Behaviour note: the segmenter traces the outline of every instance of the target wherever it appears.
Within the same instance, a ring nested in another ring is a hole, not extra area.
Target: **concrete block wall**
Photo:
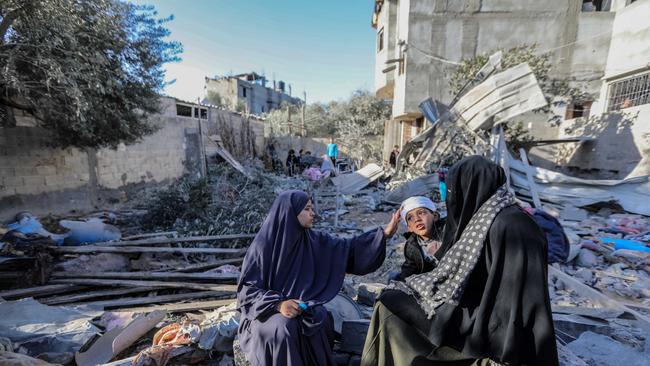
[[[97,176],[99,185],[106,188],[117,189],[128,184],[158,182],[179,177],[184,173],[185,147],[185,127],[196,126],[196,120],[192,123],[191,119],[166,117],[159,118],[156,122],[160,128],[157,132],[145,138],[142,142],[127,146],[121,144],[116,150],[104,149],[97,151]]]
[[[80,188],[88,184],[90,177],[88,170],[88,160],[85,152],[75,148],[61,149],[52,148],[50,134],[46,130],[29,127],[0,128],[0,202],[12,196],[19,195],[29,195],[41,193]]]
[[[163,114],[152,117],[152,122],[161,129],[134,145],[120,145],[117,149],[83,150],[75,148],[60,149],[51,146],[50,132],[39,127],[22,127],[0,128],[0,221],[11,220],[18,211],[29,211],[37,215],[68,212],[72,210],[85,211],[101,208],[107,209],[118,200],[137,193],[144,185],[162,183],[182,176],[186,171],[185,163],[187,145],[185,131],[187,127],[196,127],[196,120]]]

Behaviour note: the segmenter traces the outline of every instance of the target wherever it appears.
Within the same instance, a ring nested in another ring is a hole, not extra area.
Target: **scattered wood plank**
[[[75,278],[79,279],[83,278],[112,279],[155,280],[201,280],[224,281],[235,281],[239,278],[239,274],[225,273],[172,273],[150,272],[108,272],[86,273],[64,272],[56,272],[52,273],[52,278]]]
[[[34,297],[36,298],[51,295],[75,291],[86,288],[80,285],[66,284],[57,284],[55,285],[47,285],[35,287],[21,289],[9,290],[0,292],[0,296],[6,300],[10,300],[30,297]]]
[[[149,281],[140,280],[92,279],[54,279],[49,282],[55,284],[72,284],[92,286],[135,287],[153,287],[174,288],[219,291],[225,291],[236,292],[236,285],[224,285],[206,284],[182,282]]]
[[[177,304],[172,304],[158,305],[146,307],[126,308],[115,309],[114,312],[123,312],[127,311],[131,312],[146,313],[158,310],[166,311],[171,313],[195,311],[206,309],[215,309],[222,306],[229,305],[237,300],[233,298],[231,299],[214,300]]]
[[[129,237],[123,237],[122,240],[133,240],[147,238],[156,237],[173,236],[178,234],[178,232],[176,231],[169,231],[167,232],[147,233],[128,236]]]
[[[37,300],[41,303],[48,305],[55,305],[79,302],[90,299],[112,296],[122,296],[120,295],[152,291],[162,289],[162,287],[133,287],[131,288],[122,288],[105,290],[85,292],[80,294],[73,294],[46,298]]]
[[[137,355],[122,359],[103,364],[97,366],[131,366]],[[172,350],[170,358],[178,357],[178,356],[194,351],[194,347],[190,346],[184,346],[182,347],[176,348]]]
[[[548,268],[548,272],[549,276],[554,276],[561,280],[562,282],[581,296],[594,300],[611,309],[621,310],[626,313],[630,314],[638,320],[645,322],[646,324],[650,324],[650,318],[634,310],[622,303],[609,297],[606,295],[588,286],[571,276],[549,265]]]
[[[243,239],[249,239],[254,238],[256,234],[230,234],[228,235],[200,236],[168,238],[158,237],[137,240],[126,240],[94,243],[93,246],[132,246],[151,245],[166,244],[190,242],[220,241]]]
[[[122,247],[100,246],[91,245],[93,246],[85,246],[73,247],[63,246],[59,247],[55,246],[49,247],[52,251],[59,253],[88,254],[86,253],[169,253],[186,253],[190,254],[194,253],[209,254],[233,254],[240,253],[242,249],[220,248],[196,248],[150,247],[132,247],[128,246]]]
[[[184,300],[200,299],[205,298],[213,298],[217,299],[225,297],[232,297],[232,293],[226,293],[219,291],[205,291],[201,292],[197,292],[165,295],[127,298],[89,302],[80,302],[71,305],[84,305],[96,307],[102,307],[103,309],[139,305],[143,305],[161,303],[176,302]]]
[[[521,148],[519,150],[521,159],[524,164],[526,172],[526,175],[529,185],[535,207],[535,208],[542,209],[542,206],[537,187],[531,172],[529,163],[527,155],[525,149]]]
[[[174,270],[170,272],[181,272],[185,273],[192,272],[201,272],[216,268],[228,264],[238,264],[243,262],[243,258],[233,258],[229,259],[218,260],[213,262],[196,264]]]

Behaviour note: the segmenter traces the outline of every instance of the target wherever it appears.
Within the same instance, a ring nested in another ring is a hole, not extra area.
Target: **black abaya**
[[[499,363],[517,365],[559,365],[547,286],[546,259],[546,239],[534,220],[515,205],[500,211],[490,226],[477,263],[468,278],[458,304],[444,303],[437,308],[430,320],[411,295],[397,291],[379,296],[364,349],[362,365],[429,365],[470,364],[489,359]],[[482,158],[472,157],[453,166],[448,176],[449,189],[447,200],[450,220],[445,231],[446,246],[443,250],[448,251],[460,237],[471,218],[506,179],[501,168]]]

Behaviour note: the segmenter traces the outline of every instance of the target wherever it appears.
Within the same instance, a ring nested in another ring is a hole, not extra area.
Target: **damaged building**
[[[543,113],[529,113],[519,118],[530,136],[537,141],[529,152],[534,165],[549,168],[565,168],[576,174],[588,174],[603,178],[618,178],[643,175],[650,173],[648,142],[650,111],[650,45],[647,41],[650,31],[647,15],[650,11],[650,1],[607,1],[585,2],[578,0],[532,1],[482,0],[446,1],[424,0],[376,0],[371,24],[377,30],[375,74],[375,89],[378,96],[393,101],[392,119],[386,122],[384,146],[385,160],[394,145],[402,146],[425,129],[428,123],[419,109],[419,104],[428,97],[448,104],[454,99],[449,81],[460,61],[497,50],[535,44],[539,53],[549,53],[552,67],[550,77],[566,81],[590,95],[590,99],[576,104],[569,101],[553,108],[553,113],[562,117],[560,122],[550,123]]]
[[[206,93],[212,92],[217,93],[223,105],[233,108],[237,108],[237,106],[244,106],[246,111],[251,114],[260,115],[279,108],[284,104],[301,105],[302,100],[292,96],[291,86],[284,81],[272,81],[273,87],[266,86],[269,82],[265,76],[252,72],[232,76],[228,76],[217,78],[205,78],[205,85]]]

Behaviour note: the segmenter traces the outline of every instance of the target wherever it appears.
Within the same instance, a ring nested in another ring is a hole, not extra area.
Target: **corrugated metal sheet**
[[[455,103],[452,110],[455,114],[459,115],[472,130],[489,129],[496,123],[503,122],[516,116],[545,106],[547,102],[537,81],[528,64],[524,63],[492,76],[472,89]]]
[[[380,178],[384,172],[382,168],[375,163],[367,165],[355,172],[346,174],[341,174],[335,177],[331,178],[331,180],[338,189],[341,194],[351,194],[359,191],[372,182]]]
[[[561,173],[537,167],[526,167],[521,161],[514,158],[509,153],[507,157],[510,170],[511,184],[518,194],[530,197],[530,185],[526,177],[526,169],[531,173],[535,181],[535,186],[542,201],[552,202],[557,204],[575,206],[579,207],[601,202],[617,202],[628,212],[650,216],[650,177],[646,176],[632,178],[621,180],[594,180],[584,179],[568,176]]]
[[[404,183],[388,193],[384,200],[387,202],[397,204],[401,204],[405,199],[413,196],[426,195],[430,194],[434,188],[438,185],[439,179],[437,174],[429,174]]]

